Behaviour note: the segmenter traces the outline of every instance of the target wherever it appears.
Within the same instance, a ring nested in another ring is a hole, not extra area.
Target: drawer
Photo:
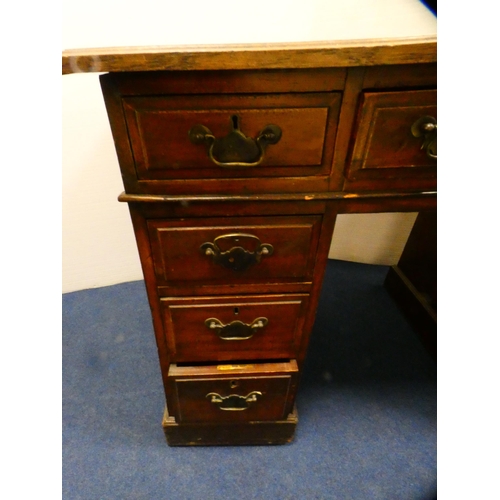
[[[252,359],[279,359],[296,357],[299,349],[303,323],[309,298],[309,294],[288,294],[284,295],[261,295],[233,297],[165,298],[161,299],[161,306],[169,350],[174,361],[190,362]]]
[[[173,407],[173,413],[177,423],[218,423],[284,420],[292,410],[297,384],[298,367],[295,359],[287,362],[240,365],[189,366],[169,365],[168,383],[172,385],[172,393],[175,395],[168,408]]]
[[[101,75],[100,80],[126,193],[134,194],[239,194],[309,192],[325,191],[329,188],[340,109],[346,78],[346,68],[205,71],[201,79],[199,71],[115,72]]]
[[[171,284],[199,283],[205,285],[210,284],[267,283],[271,281],[310,281],[312,277],[322,218],[318,216],[237,217],[178,220],[148,220],[147,224],[150,238],[155,271],[158,285]]]
[[[390,180],[404,180],[413,181],[433,179],[435,183],[437,156],[437,90],[417,90],[412,91],[376,92],[366,92],[362,94],[352,153],[345,175],[348,181],[354,186],[365,181],[388,181],[387,186],[391,186]]]
[[[195,179],[257,177],[283,177],[328,174],[331,168],[336,130],[342,94],[338,93],[322,93],[247,95],[229,94],[225,95],[151,96],[123,97],[122,102],[138,180]]]

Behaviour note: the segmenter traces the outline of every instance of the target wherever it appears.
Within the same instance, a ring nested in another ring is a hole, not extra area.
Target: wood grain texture
[[[89,72],[156,71],[161,70],[205,70],[238,69],[303,68],[368,66],[392,64],[429,63],[437,61],[437,37],[415,37],[399,39],[360,40],[298,43],[195,46],[151,47],[123,47],[68,50],[62,52],[62,74]]]
[[[421,64],[416,65],[412,64],[377,66],[372,66],[364,68],[364,72],[363,89],[370,89],[415,88],[435,87],[437,84],[437,62]]]
[[[333,165],[329,182],[329,191],[338,191],[342,190],[344,183],[344,167],[347,153],[351,138],[351,133],[356,115],[358,99],[361,91],[366,68],[362,67],[348,68],[345,87],[343,95],[341,110],[338,125],[338,131],[334,150]]]
[[[340,91],[344,89],[347,68],[312,68],[305,71],[301,69],[285,68],[283,69],[249,70],[226,69],[222,71],[208,70],[203,72],[186,70],[172,71],[148,71],[108,73],[99,77],[100,81],[104,81],[113,86],[120,95],[127,96],[183,95],[228,94],[260,94],[279,93],[324,92]]]

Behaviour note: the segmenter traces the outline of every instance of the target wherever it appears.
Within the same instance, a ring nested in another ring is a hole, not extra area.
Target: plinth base
[[[170,417],[166,407],[162,423],[168,445],[173,446],[243,445],[273,445],[286,444],[292,441],[298,420],[296,407],[286,420],[262,422],[253,422],[233,424],[176,424],[174,417]]]

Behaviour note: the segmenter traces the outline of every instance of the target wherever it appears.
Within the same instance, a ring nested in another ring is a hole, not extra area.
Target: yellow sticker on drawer
[[[223,371],[230,370],[235,370],[251,368],[255,365],[247,364],[245,365],[219,365],[217,366],[217,370],[225,370]]]

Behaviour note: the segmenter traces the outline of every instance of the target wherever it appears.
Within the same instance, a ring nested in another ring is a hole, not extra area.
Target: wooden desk
[[[436,38],[427,36],[421,38],[244,45],[151,47],[77,50],[63,52],[63,74],[83,71],[106,72],[100,79],[125,189],[118,199],[129,206],[149,298],[167,403],[163,423],[169,445],[235,444],[276,444],[290,442],[297,424],[296,393],[316,309],[330,243],[337,214],[400,211],[435,211],[436,203],[437,116],[436,111]]]

